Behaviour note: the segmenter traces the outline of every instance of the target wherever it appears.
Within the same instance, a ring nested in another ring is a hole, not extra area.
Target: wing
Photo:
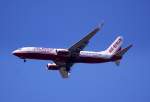
[[[70,74],[71,73],[67,71],[66,68],[67,67],[60,67],[59,71],[61,76],[63,77],[61,78],[68,78]]]
[[[69,48],[69,50],[73,56],[75,54],[76,55],[77,54],[86,47],[92,37],[100,30],[101,30],[101,26],[102,27],[104,23],[101,24],[101,25],[97,27],[89,33],[88,34],[87,36],[86,36],[78,42],[74,44],[74,45]]]
[[[70,74],[70,70],[74,63],[70,63],[58,61],[54,61],[56,64],[57,65],[59,66],[59,71],[63,79],[64,78],[68,78]]]

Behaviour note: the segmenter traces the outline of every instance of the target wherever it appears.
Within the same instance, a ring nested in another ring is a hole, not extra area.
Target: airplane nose
[[[14,55],[16,55],[18,52],[18,50],[15,50],[11,53]]]

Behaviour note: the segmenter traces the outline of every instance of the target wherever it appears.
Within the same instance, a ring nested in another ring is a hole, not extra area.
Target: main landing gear
[[[26,59],[23,59],[24,62],[26,62]]]

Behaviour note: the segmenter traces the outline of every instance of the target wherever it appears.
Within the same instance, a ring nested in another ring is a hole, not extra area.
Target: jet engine
[[[59,66],[54,63],[48,63],[47,66],[48,70],[58,70],[59,68]]]

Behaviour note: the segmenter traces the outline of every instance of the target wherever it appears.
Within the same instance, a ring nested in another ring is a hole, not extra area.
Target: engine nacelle
[[[58,70],[59,68],[59,66],[54,63],[50,64],[52,63],[48,63],[47,66],[48,70]]]

